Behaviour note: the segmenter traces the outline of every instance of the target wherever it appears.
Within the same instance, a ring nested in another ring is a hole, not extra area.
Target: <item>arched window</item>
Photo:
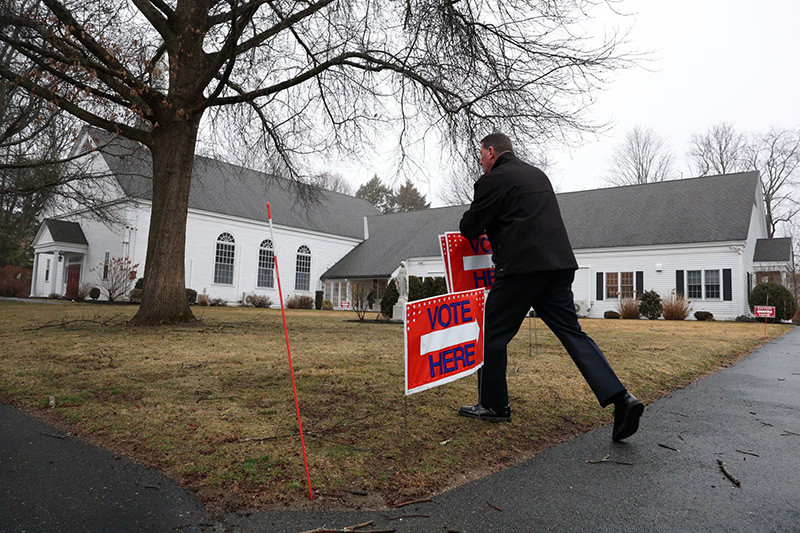
[[[272,241],[268,239],[266,239],[260,243],[259,252],[257,282],[257,287],[262,288],[274,288],[274,255]]]
[[[223,284],[233,284],[234,263],[235,255],[235,241],[233,236],[226,232],[219,235],[217,239],[216,246],[214,278],[214,283]]]
[[[304,291],[310,291],[311,266],[311,252],[308,246],[302,245],[297,249],[296,265],[295,290]]]

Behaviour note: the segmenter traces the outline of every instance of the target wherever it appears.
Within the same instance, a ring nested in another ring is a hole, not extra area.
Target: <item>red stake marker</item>
[[[313,501],[313,494],[311,486],[310,477],[301,419],[296,385],[291,354],[286,318],[279,272],[277,255],[271,216],[270,203],[266,202],[271,238],[273,245],[273,253],[275,265],[275,269],[278,287],[280,303],[283,321],[290,373],[292,382],[298,423],[308,488],[309,496]]]

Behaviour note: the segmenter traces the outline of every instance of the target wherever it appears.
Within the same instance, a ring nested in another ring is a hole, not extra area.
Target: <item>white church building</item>
[[[288,182],[248,169],[197,155],[190,195],[185,256],[186,287],[235,304],[251,293],[268,295],[274,303],[278,300],[272,256],[278,253],[284,297],[324,292],[337,309],[348,308],[353,283],[367,283],[381,291],[406,260],[409,275],[424,277],[445,275],[437,235],[456,230],[466,205],[382,215],[368,202],[343,194],[322,190],[314,203],[303,203]],[[673,291],[686,295],[695,311],[711,311],[717,319],[731,319],[749,312],[747,296],[755,282],[785,278],[792,265],[790,238],[767,239],[764,204],[757,172],[734,174],[558,194],[560,207],[579,266],[573,289],[580,316],[602,317],[605,311],[615,309],[621,297],[631,297],[652,289],[664,296]],[[137,267],[136,278],[144,273],[151,204],[151,163],[149,151],[136,143],[94,131],[83,142],[103,137],[108,144],[92,157],[95,170],[108,174],[97,190],[106,196],[116,222],[101,221],[85,212],[69,212],[44,220],[34,241],[32,296],[65,295],[69,298],[81,284],[96,284],[110,258],[129,257]],[[271,202],[276,242],[271,242],[265,204]]]

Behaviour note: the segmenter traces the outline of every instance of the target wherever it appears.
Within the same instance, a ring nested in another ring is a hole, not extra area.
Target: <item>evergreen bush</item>
[[[315,310],[319,310],[323,308],[323,299],[324,295],[323,291],[319,290],[315,292]]]
[[[92,287],[89,293],[90,298],[91,298],[96,301],[99,297],[101,293],[100,289],[97,287]]]
[[[798,307],[797,302],[793,295],[787,288],[779,283],[760,283],[755,286],[749,296],[749,304],[751,311],[754,310],[754,306],[762,306],[767,305],[775,307],[775,317],[774,321],[787,320],[791,320],[797,311]]]
[[[639,306],[639,310],[642,315],[651,320],[656,320],[662,315],[662,303],[660,295],[655,291],[651,290],[643,293],[640,298]]]
[[[712,313],[711,312],[703,311],[698,311],[694,313],[694,315],[695,319],[699,321],[713,321],[714,317]]]
[[[605,319],[620,319],[621,314],[617,312],[612,310],[608,310],[603,315]]]
[[[190,305],[192,305],[196,304],[197,296],[197,291],[190,288],[185,288],[185,292],[187,297],[187,300]]]
[[[399,293],[394,279],[392,279],[387,286],[380,304],[382,314],[387,317],[392,318],[392,311],[393,307],[397,302],[399,298]]]
[[[408,301],[414,301],[419,300],[425,298],[425,294],[424,290],[423,285],[419,277],[415,276],[409,276],[408,279],[409,286],[408,293]]]
[[[321,308],[322,310],[331,311],[333,310],[333,305],[331,300],[329,299],[324,299],[321,304]]]

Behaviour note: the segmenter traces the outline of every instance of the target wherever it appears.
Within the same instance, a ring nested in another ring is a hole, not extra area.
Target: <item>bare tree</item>
[[[800,177],[800,130],[773,129],[765,134],[755,135],[751,138],[745,151],[745,157],[748,167],[759,171],[766,208],[766,224],[770,239],[782,223],[792,223],[800,209],[795,189]]]
[[[673,156],[665,142],[664,138],[651,129],[637,126],[627,133],[624,141],[615,148],[612,157],[607,182],[614,185],[625,185],[640,184],[664,181],[673,178]]]
[[[314,186],[319,188],[352,196],[354,192],[352,186],[341,174],[328,172],[326,171],[314,175],[309,179],[309,183]]]
[[[592,101],[591,90],[600,85],[604,73],[630,63],[619,51],[620,38],[588,36],[582,26],[594,2],[587,0],[460,0],[410,0],[403,2],[312,0],[0,0],[0,39],[18,52],[21,60],[0,68],[0,76],[88,123],[145,145],[152,154],[153,199],[142,301],[133,323],[148,324],[194,320],[184,293],[184,258],[187,208],[194,153],[202,119],[214,120],[213,130],[235,147],[268,161],[271,170],[299,179],[310,153],[340,149],[348,154],[359,153],[392,128],[398,131],[401,150],[412,135],[433,129],[454,154],[466,153],[486,131],[503,130],[524,144],[565,135],[564,131],[591,128],[582,112]],[[24,75],[33,69],[42,74],[41,79]]]
[[[97,283],[106,294],[108,300],[113,302],[128,293],[135,280],[135,274],[138,264],[131,264],[131,260],[127,257],[112,257],[107,262],[101,263],[92,269],[93,272],[97,272]]]
[[[0,77],[0,265],[31,266],[32,260],[30,245],[37,229],[42,213],[70,205],[79,209],[90,210],[103,217],[108,214],[93,194],[89,194],[81,184],[90,177],[85,164],[78,164],[75,154],[71,158],[67,153],[76,138],[79,125],[76,120],[45,100],[32,95],[29,91],[5,79]],[[5,42],[0,41],[0,68],[9,68],[18,62],[20,54]],[[32,68],[25,76],[32,79],[42,75]]]
[[[688,156],[697,176],[716,175],[739,172],[749,170],[747,160],[745,156],[747,144],[746,136],[736,131],[731,123],[723,122],[708,129],[705,133],[692,135],[691,145]]]

